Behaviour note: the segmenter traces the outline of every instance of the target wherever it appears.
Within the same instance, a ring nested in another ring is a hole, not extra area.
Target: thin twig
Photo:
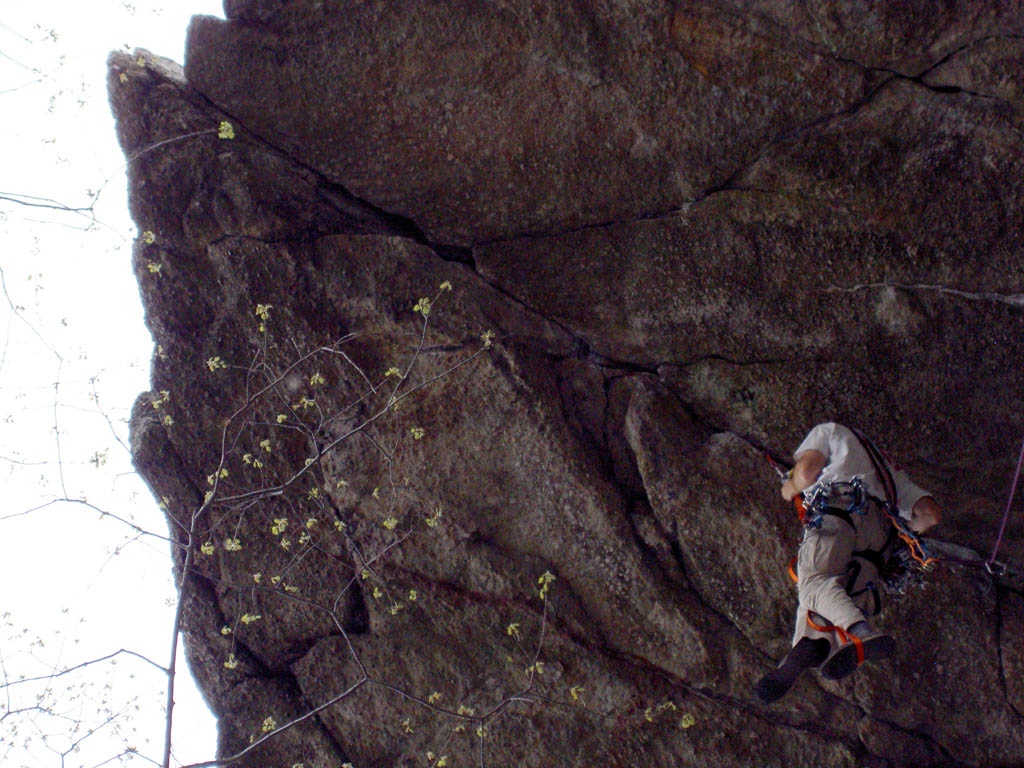
[[[322,711],[338,703],[353,693],[368,682],[368,678],[363,677],[347,689],[329,700],[257,739],[240,752],[225,758],[182,766],[182,768],[213,768],[213,766],[225,765],[236,762],[267,741],[309,719],[314,717]]]
[[[0,521],[29,515],[54,505],[63,503],[80,505],[96,511],[103,517],[108,517],[129,527],[141,536],[147,536],[169,543],[173,546],[180,546],[170,538],[145,529],[115,514],[102,509],[83,499],[74,499],[65,497],[54,499],[32,508],[0,517]]]
[[[44,681],[48,682],[96,664],[108,661],[122,654],[133,656],[147,663],[166,674],[168,670],[147,657],[137,652],[122,648],[107,655],[74,665],[59,672],[52,672],[46,675],[10,681],[6,679],[6,669],[5,673],[5,682],[0,687],[8,689],[21,684]]]

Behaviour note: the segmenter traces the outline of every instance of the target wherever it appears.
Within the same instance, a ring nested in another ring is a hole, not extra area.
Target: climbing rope
[[[998,536],[990,556],[984,565],[989,574],[994,576],[1006,574],[1007,565],[996,560],[996,556],[1001,545],[1017,487],[1024,462],[1024,441],[1022,441],[1021,451],[1011,487],[1006,508],[1001,523]]]

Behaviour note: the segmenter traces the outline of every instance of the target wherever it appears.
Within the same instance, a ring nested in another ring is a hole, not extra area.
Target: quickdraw
[[[997,539],[990,557],[985,563],[985,568],[991,576],[1004,575],[1007,571],[1007,565],[995,559],[1002,541],[1016,491],[1021,474],[1022,466],[1024,466],[1024,440],[1022,445],[1007,504],[1000,527]]]
[[[825,515],[835,515],[849,519],[852,526],[852,518],[848,517],[853,514],[864,515],[867,511],[867,506],[870,499],[861,477],[854,477],[849,482],[837,481],[816,484],[804,492],[803,504],[805,511],[804,525],[811,528],[820,528]]]
[[[879,571],[881,583],[886,594],[895,598],[905,596],[911,588],[923,585],[925,571],[921,569],[911,555],[908,547],[900,540],[889,556],[884,568]]]
[[[935,563],[939,562],[939,559],[929,555],[926,545],[920,537],[908,527],[903,518],[897,514],[893,515],[886,505],[882,505],[882,510],[896,531],[900,539],[906,546],[906,551],[911,559],[906,566],[915,567],[923,571],[930,571]]]

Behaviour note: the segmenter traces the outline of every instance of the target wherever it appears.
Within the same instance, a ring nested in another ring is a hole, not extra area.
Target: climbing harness
[[[842,488],[843,484],[832,483],[811,489],[811,497],[806,502],[800,493],[793,500],[801,524],[811,527],[820,527],[824,514],[836,515],[852,525],[851,513],[863,514],[868,502],[878,503],[892,526],[892,531],[899,539],[883,566],[878,568],[886,592],[893,595],[904,595],[909,587],[922,584],[923,573],[929,571],[937,563],[983,568],[993,577],[1021,573],[996,558],[1003,539],[1024,464],[1024,440],[1022,444],[1007,503],[992,552],[987,560],[969,560],[947,556],[931,557],[923,540],[909,528],[898,512],[895,484],[881,451],[859,430],[851,428],[864,448],[882,482],[887,498],[885,502],[864,492],[866,501],[862,503],[858,495],[862,491],[853,486],[860,478],[855,478],[848,483],[849,488]],[[792,468],[773,458],[766,450],[764,456],[783,482],[790,477]],[[789,563],[789,576],[796,583],[796,556]],[[861,556],[862,552],[855,552],[854,556]],[[830,503],[834,497],[839,503]]]
[[[866,515],[872,502],[885,509],[880,500],[869,494],[862,478],[857,475],[849,481],[835,481],[817,484],[803,493],[804,525],[810,528],[820,528],[826,515],[830,515],[841,519],[856,531],[853,515]],[[889,594],[902,593],[904,587],[897,585],[897,580],[902,579],[907,567],[903,561],[893,562],[894,551],[905,552],[907,548],[898,546],[896,531],[890,525],[889,534],[881,547],[877,549],[854,550],[846,578],[847,592],[853,600],[868,592],[872,595],[874,608],[869,615],[876,615],[882,609],[878,586],[870,580],[862,590],[851,591],[856,583],[862,569],[860,559],[871,563],[878,572],[884,589]],[[795,568],[791,562],[791,574],[795,576]]]
[[[889,596],[897,597],[905,595],[910,588],[923,584],[924,573],[940,562],[984,568],[993,577],[1005,575],[1009,570],[1005,564],[996,559],[1002,541],[1024,462],[1024,441],[1020,454],[998,535],[990,557],[985,561],[931,556],[923,540],[907,524],[899,513],[896,485],[883,454],[869,439],[856,429],[851,429],[866,452],[885,491],[886,499],[882,500],[869,493],[861,477],[856,476],[849,481],[816,484],[793,498],[801,524],[809,528],[820,528],[826,515],[841,518],[856,530],[852,515],[864,515],[871,504],[877,504],[890,523],[888,536],[881,550],[855,550],[846,569],[845,590],[855,600],[870,591],[873,599],[873,610],[865,616],[876,616],[882,609],[877,585],[871,580],[861,590],[853,591],[862,570],[860,558],[872,563],[878,572],[882,587]],[[854,644],[857,667],[865,661],[865,651],[862,639],[809,610],[806,624],[819,632],[836,634],[841,645]],[[783,483],[791,476],[792,468],[785,468],[765,451],[765,455]],[[788,573],[794,583],[798,583],[797,555],[789,562]]]

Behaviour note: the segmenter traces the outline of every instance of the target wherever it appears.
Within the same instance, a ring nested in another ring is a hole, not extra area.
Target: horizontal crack
[[[1019,308],[1024,308],[1024,293],[1006,294],[991,292],[967,291],[939,285],[917,283],[909,284],[882,282],[855,285],[847,288],[832,287],[825,289],[825,293],[853,293],[863,290],[888,288],[911,291],[933,291],[937,293],[951,295],[974,301],[988,301],[1007,304]]]
[[[854,65],[870,71],[888,74],[903,80],[918,81],[960,54],[966,50],[993,40],[1017,40],[1024,39],[1024,34],[1007,33],[986,35],[962,44],[932,63],[916,74],[912,74],[889,68],[867,64],[850,57],[843,56],[836,53],[834,46],[829,46],[832,50],[831,56],[838,61]]]
[[[992,40],[1019,40],[1024,39],[1024,34],[1016,34],[1011,33],[999,35],[988,35],[975,39],[960,46],[944,56],[921,72],[915,76],[908,76],[901,73],[894,72],[894,74],[907,79],[918,81],[960,54],[965,51],[971,48],[988,42]]]
[[[653,221],[683,213],[721,192],[736,191],[747,191],[736,186],[739,179],[760,162],[771,148],[784,141],[807,132],[838,118],[850,117],[867,104],[887,85],[899,79],[911,79],[892,72],[891,76],[879,83],[864,96],[839,110],[819,116],[794,128],[783,132],[766,141],[753,158],[734,170],[721,182],[708,186],[695,197],[672,205],[626,218],[615,219],[547,232],[522,232],[512,236],[479,243],[475,247],[484,248],[521,240],[558,238],[578,233],[646,221]]]
[[[266,237],[237,233],[225,233],[206,243],[206,248],[215,247],[227,241],[247,241],[269,246],[278,245],[299,245],[312,244],[329,235],[321,234],[314,234],[298,237]]]
[[[642,657],[626,653],[612,653],[640,670],[645,670],[676,688],[681,689],[692,695],[742,712],[748,716],[763,722],[774,728],[783,728],[816,736],[853,747],[853,743],[841,733],[811,720],[797,721],[786,711],[769,712],[765,707],[753,704],[752,700],[740,699],[708,689],[693,685],[652,664]],[[822,689],[822,694],[828,699],[843,701],[857,707],[855,703],[841,698]]]

